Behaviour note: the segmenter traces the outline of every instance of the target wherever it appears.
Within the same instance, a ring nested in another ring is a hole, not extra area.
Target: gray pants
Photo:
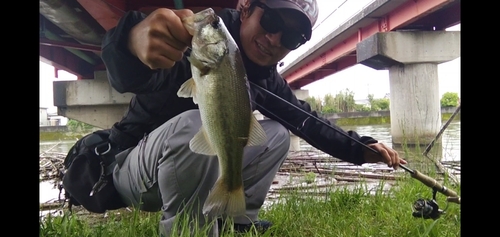
[[[184,212],[197,219],[200,226],[204,225],[208,220],[203,215],[201,209],[208,194],[218,177],[219,166],[217,156],[212,157],[193,153],[189,147],[189,141],[198,132],[201,125],[199,110],[191,110],[180,114],[166,122],[140,141],[135,148],[117,155],[117,165],[114,170],[114,184],[124,200],[129,206],[137,207],[144,211],[164,211],[160,224],[160,232],[164,235],[169,235],[177,215]],[[290,138],[289,131],[275,120],[261,120],[260,123],[266,132],[268,140],[264,146],[245,147],[243,165],[243,177],[246,199],[246,216],[233,217],[234,223],[247,224],[257,220],[258,213],[265,199],[277,171],[287,157],[290,144]],[[216,227],[213,233],[218,233]]]

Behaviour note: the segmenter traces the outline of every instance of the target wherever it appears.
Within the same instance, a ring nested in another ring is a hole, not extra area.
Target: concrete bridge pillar
[[[70,81],[53,81],[54,104],[58,109],[58,114],[65,117],[76,120],[101,128],[110,128],[116,122],[122,118],[126,111],[133,94],[129,93],[120,94],[110,86],[108,81],[106,71],[96,71],[94,74],[94,79]]]
[[[416,145],[427,146],[441,129],[441,117],[439,87],[437,69],[439,63],[450,61],[460,56],[460,31],[404,31],[399,32],[384,32],[376,34],[357,44],[357,62],[378,70],[384,69],[389,70],[390,90],[390,112],[392,144],[397,145]]]
[[[291,133],[290,132],[291,137],[290,146],[290,151],[299,151],[300,149],[300,138],[297,136]],[[298,89],[299,90],[294,90],[294,93],[298,99],[303,100],[305,100],[308,96],[309,98],[309,92],[308,90],[304,90]]]
[[[437,71],[437,64],[431,63],[417,63],[400,66],[393,66],[389,68],[390,94],[390,110],[392,143],[399,145],[404,144],[420,145],[425,146],[429,144],[439,131],[441,124],[441,118],[439,90]]]

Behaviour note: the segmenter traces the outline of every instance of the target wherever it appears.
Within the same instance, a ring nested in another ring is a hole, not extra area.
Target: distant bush
[[[374,100],[370,101],[371,107],[371,111],[381,111],[389,110],[390,102],[390,100],[386,98],[382,98],[380,99],[372,99]]]
[[[459,98],[458,93],[452,92],[448,92],[444,93],[440,101],[441,107],[454,107],[458,106],[459,100]]]
[[[77,131],[84,131],[91,130],[95,127],[91,125],[86,123],[71,119],[69,119],[67,125],[67,126],[69,130],[74,132]]]

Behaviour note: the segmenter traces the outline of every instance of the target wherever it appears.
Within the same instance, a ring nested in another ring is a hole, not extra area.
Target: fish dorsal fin
[[[193,78],[190,78],[190,79],[183,83],[177,93],[178,97],[182,97],[187,98],[192,97],[193,99],[193,101],[196,105],[198,102],[196,96],[196,86]]]
[[[247,144],[247,146],[256,146],[265,144],[267,140],[267,136],[262,126],[258,121],[253,114],[252,112],[251,114],[251,118],[249,136]]]
[[[211,144],[207,138],[205,130],[203,126],[202,126],[199,131],[191,140],[189,144],[190,149],[194,152],[197,153],[212,156],[216,155],[216,153],[212,148]]]

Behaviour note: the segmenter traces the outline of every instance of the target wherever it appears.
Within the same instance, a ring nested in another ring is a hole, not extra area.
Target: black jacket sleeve
[[[365,136],[361,137],[355,131],[345,131],[339,127],[330,123],[327,119],[322,118],[314,111],[312,111],[310,105],[304,101],[298,100],[284,79],[276,72],[274,76],[275,82],[267,88],[284,100],[282,100],[271,95],[265,95],[265,102],[261,103],[262,107],[258,108],[261,113],[267,117],[271,118],[280,122],[294,134],[303,139],[314,147],[337,158],[359,165],[364,163],[363,152],[363,146],[352,140],[356,140],[364,144],[376,143],[378,140]]]

